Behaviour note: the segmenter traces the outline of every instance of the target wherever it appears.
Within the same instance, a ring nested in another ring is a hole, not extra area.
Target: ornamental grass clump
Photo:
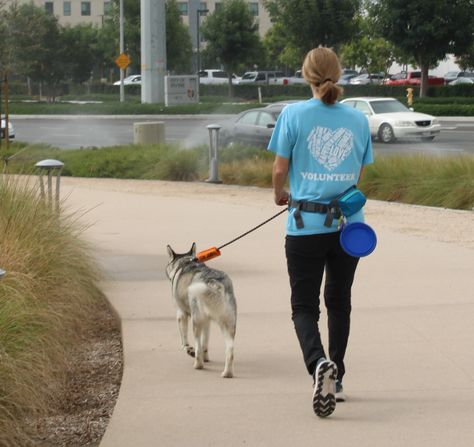
[[[0,267],[7,273],[0,281],[0,446],[24,446],[33,445],[31,419],[46,415],[55,402],[63,386],[68,368],[68,355],[73,346],[89,328],[88,318],[103,304],[103,297],[98,287],[99,270],[92,260],[90,249],[81,239],[81,228],[73,215],[60,215],[49,208],[39,196],[38,191],[20,180],[0,176]]]

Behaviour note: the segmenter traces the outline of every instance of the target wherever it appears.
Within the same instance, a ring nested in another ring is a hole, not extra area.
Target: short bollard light
[[[6,272],[6,271],[0,268],[0,279],[1,279],[5,276]]]
[[[217,124],[211,124],[206,126],[209,131],[209,136],[210,140],[209,147],[210,171],[209,177],[205,182],[214,183],[223,183],[219,178],[218,171],[218,144],[219,146],[218,136],[221,126]]]
[[[45,186],[43,180],[43,175],[46,171],[47,175],[48,199],[49,206],[53,209],[53,195],[52,188],[53,190],[52,180],[53,174],[56,174],[56,187],[55,196],[56,210],[59,210],[60,182],[61,172],[64,166],[64,163],[58,160],[51,159],[47,159],[39,162],[35,165],[39,170],[39,178],[41,194],[42,198],[46,200]]]

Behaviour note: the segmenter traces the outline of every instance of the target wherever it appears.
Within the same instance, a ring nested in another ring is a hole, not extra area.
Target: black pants
[[[325,273],[324,298],[328,316],[329,358],[336,363],[338,370],[338,379],[341,380],[345,373],[344,360],[350,329],[351,297],[351,289],[357,264],[359,259],[350,256],[343,251],[339,242],[339,232],[304,236],[287,236],[285,246],[291,290],[291,296],[292,318],[308,372],[313,375],[318,358],[327,357],[323,348],[318,324],[320,313],[320,291],[324,271]]]

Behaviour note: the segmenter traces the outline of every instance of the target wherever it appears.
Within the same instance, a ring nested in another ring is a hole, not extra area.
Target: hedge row
[[[402,97],[406,96],[407,86],[359,85],[346,85],[344,89],[344,96],[387,96]],[[55,88],[55,96],[98,94],[110,94],[119,92],[119,87],[114,85],[99,83],[84,84],[80,85],[76,84],[62,83]],[[262,97],[269,98],[282,96],[289,97],[306,97],[311,93],[308,85],[262,85],[260,89]],[[430,87],[428,91],[428,97],[435,98],[474,98],[474,84],[465,85]],[[257,100],[259,95],[259,86],[251,85],[233,85],[234,97],[249,100]],[[228,97],[229,89],[228,85],[204,85],[200,87],[200,96],[219,96]],[[9,84],[10,95],[28,96],[28,89],[25,83],[14,81]],[[140,86],[126,86],[126,94],[140,96]],[[39,85],[33,84],[30,92],[32,96],[38,96],[40,92]],[[415,87],[413,92],[415,98],[419,96],[419,88]]]

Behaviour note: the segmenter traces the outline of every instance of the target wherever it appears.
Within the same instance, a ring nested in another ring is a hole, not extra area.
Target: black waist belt
[[[336,203],[325,204],[316,202],[302,201],[298,201],[291,199],[289,203],[289,209],[294,208],[295,210],[293,216],[295,219],[297,228],[301,229],[305,226],[300,211],[316,213],[326,214],[326,218],[324,224],[325,226],[330,227],[332,224],[334,218],[338,219],[343,215]]]

